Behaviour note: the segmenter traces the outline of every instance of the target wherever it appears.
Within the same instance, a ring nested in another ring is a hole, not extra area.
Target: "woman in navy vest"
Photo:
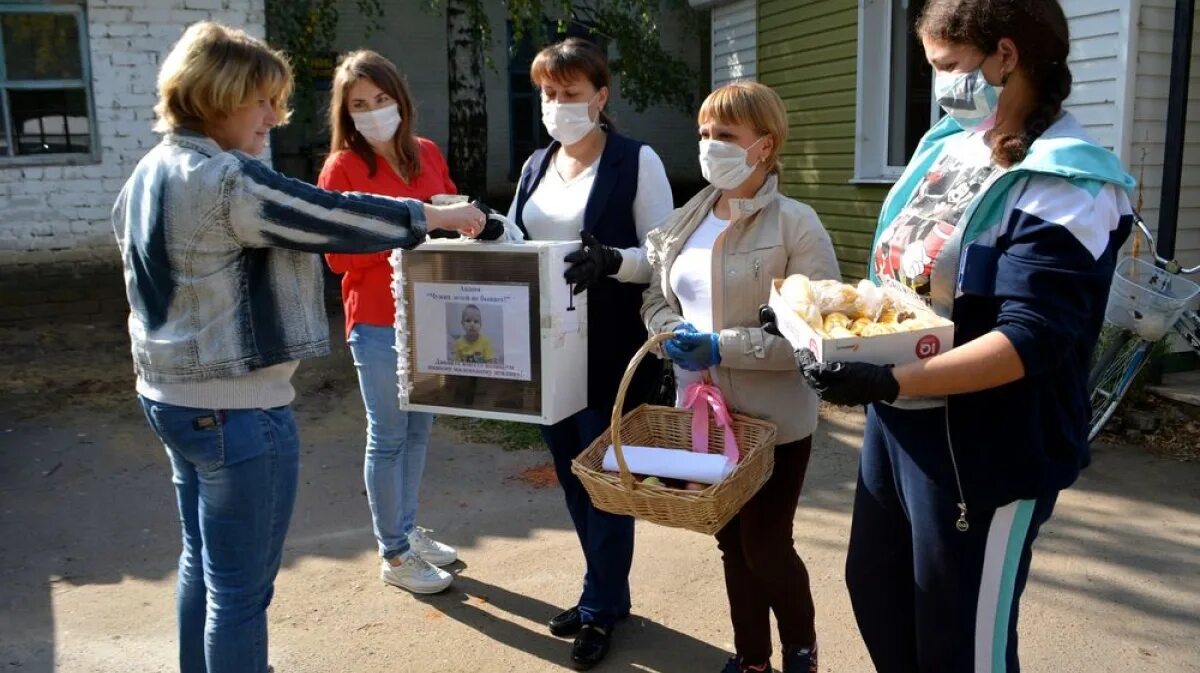
[[[509,217],[533,240],[582,240],[582,249],[569,255],[566,277],[577,293],[586,291],[589,309],[588,406],[582,412],[543,430],[587,564],[579,603],[551,620],[548,628],[557,637],[575,636],[570,663],[578,670],[586,670],[605,658],[614,624],[630,612],[628,578],[633,554],[633,519],[594,509],[582,484],[570,471],[571,461],[607,428],[621,376],[635,352],[648,337],[638,312],[652,271],[642,246],[647,234],[661,224],[673,210],[672,194],[662,162],[650,147],[615,133],[604,108],[608,100],[611,76],[604,53],[588,41],[572,38],[541,50],[531,65],[531,78],[541,91],[542,119],[554,142],[533,154],[525,163]],[[656,367],[649,365],[639,370],[625,399],[628,406],[647,401],[657,385]]]

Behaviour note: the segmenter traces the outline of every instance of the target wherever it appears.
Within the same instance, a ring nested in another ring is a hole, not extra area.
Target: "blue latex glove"
[[[719,347],[719,334],[709,332],[703,333],[697,332],[693,326],[685,323],[675,330],[674,338],[664,344],[663,349],[667,355],[675,364],[688,371],[701,371],[717,365],[721,362]]]

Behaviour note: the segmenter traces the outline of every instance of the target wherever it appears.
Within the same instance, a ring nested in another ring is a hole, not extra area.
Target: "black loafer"
[[[557,637],[572,637],[579,633],[582,626],[581,615],[577,606],[568,609],[553,618],[547,623],[551,634]]]
[[[581,628],[579,633],[574,642],[571,655],[571,667],[576,670],[589,670],[602,661],[609,651],[612,630],[612,626],[602,627],[592,624],[585,624]]]

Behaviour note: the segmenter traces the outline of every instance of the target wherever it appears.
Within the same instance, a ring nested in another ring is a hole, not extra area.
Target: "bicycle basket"
[[[1173,274],[1137,258],[1126,256],[1118,263],[1113,280],[1106,311],[1106,319],[1115,325],[1131,330],[1143,339],[1154,341],[1161,340],[1177,321],[1182,313],[1200,291],[1200,285],[1179,275]]]

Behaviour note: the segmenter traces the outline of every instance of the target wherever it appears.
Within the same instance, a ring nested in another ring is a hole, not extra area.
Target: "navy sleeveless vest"
[[[588,289],[588,407],[611,413],[620,380],[632,357],[648,338],[640,315],[643,292],[648,285],[618,282],[610,277]],[[584,229],[595,236],[601,243],[619,248],[639,247],[633,211],[637,189],[641,143],[610,131],[597,168],[595,180],[584,211]],[[547,147],[534,152],[522,173],[517,192],[516,223],[528,237],[523,221],[524,207],[542,179],[559,144],[556,140]],[[625,408],[629,409],[648,400],[656,390],[659,367],[648,357],[638,369],[627,394]]]

